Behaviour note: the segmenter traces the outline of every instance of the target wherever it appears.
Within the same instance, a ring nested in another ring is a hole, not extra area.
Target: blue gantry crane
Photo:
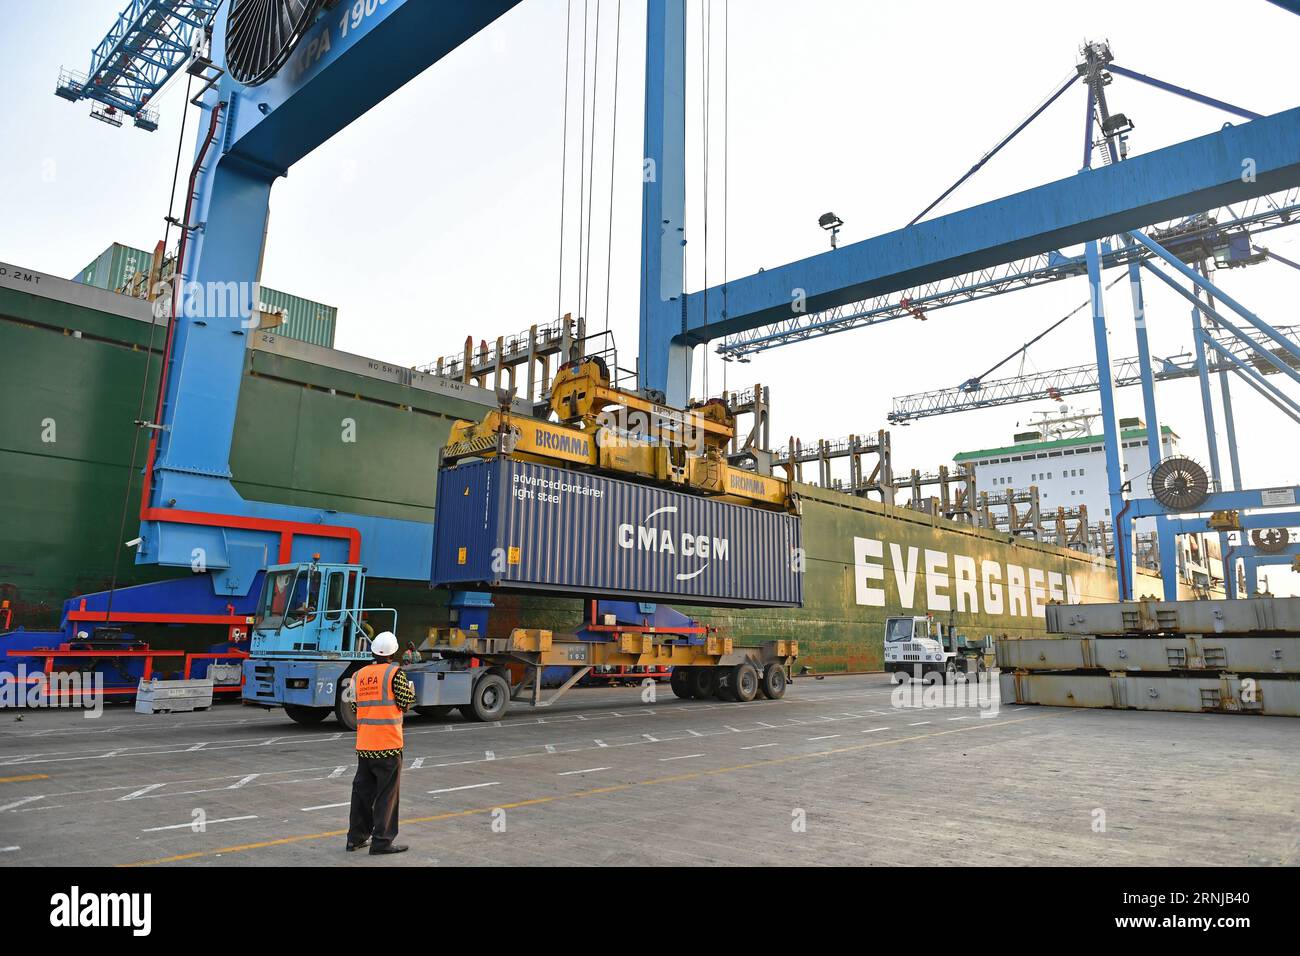
[[[208,315],[177,307],[169,331],[146,471],[137,563],[189,568],[202,552],[217,603],[247,596],[257,574],[269,564],[320,560],[366,564],[375,577],[427,581],[432,529],[428,524],[246,500],[231,485],[229,454],[272,186],[289,168],[365,112],[515,6],[516,0],[364,0],[339,6],[316,0],[267,0],[284,26],[261,36],[244,28],[253,0],[230,0],[230,13],[213,21],[212,60],[225,74],[197,98],[204,115],[182,228],[178,270],[186,283],[240,290],[231,314]],[[1300,188],[1300,108],[1242,121],[1185,142],[1080,172],[1070,177],[707,289],[688,293],[684,281],[685,204],[686,0],[648,0],[643,195],[640,364],[642,392],[680,407],[688,398],[693,347],[788,320],[795,288],[811,314],[1040,256],[1085,243],[1083,262],[1071,265],[1098,289],[1103,255],[1127,256],[1131,274],[1142,257],[1183,265],[1167,248],[1137,229]],[[1285,495],[1255,492],[1212,492],[1215,508],[1275,506]],[[129,42],[124,31],[94,63],[105,78],[128,73],[119,54]],[[1105,313],[1098,294],[1092,300],[1099,369],[1109,369]],[[1117,452],[1109,374],[1098,374],[1107,415],[1107,446]],[[1102,146],[1113,151],[1119,126],[1102,116]],[[1124,502],[1118,466],[1109,461],[1116,512]],[[1199,281],[1195,284],[1232,312],[1237,304]],[[143,91],[120,108],[148,106]],[[1108,254],[1098,243],[1106,236],[1120,236]],[[138,2],[131,10],[180,5]],[[1130,557],[1123,547],[1116,556],[1122,570]],[[1263,335],[1272,328],[1245,317]],[[1243,176],[1242,157],[1250,157],[1250,176]],[[1232,328],[1216,310],[1219,327]]]
[[[131,0],[102,41],[92,50],[89,69],[84,73],[62,69],[55,93],[74,103],[88,98],[92,103],[92,117],[115,126],[121,126],[124,118],[130,118],[137,127],[151,132],[158,128],[158,113],[150,105],[167,82],[193,58],[222,0]]]

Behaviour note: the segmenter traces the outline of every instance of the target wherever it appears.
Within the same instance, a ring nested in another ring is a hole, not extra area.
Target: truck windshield
[[[912,640],[913,622],[910,618],[892,618],[887,621],[886,642],[900,642]]]
[[[274,629],[282,626],[288,608],[295,572],[294,568],[267,573],[256,626],[259,628]]]

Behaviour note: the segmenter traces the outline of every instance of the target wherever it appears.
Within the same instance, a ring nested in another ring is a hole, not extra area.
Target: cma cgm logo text
[[[1043,618],[1047,601],[1080,604],[1079,587],[1073,575],[987,559],[979,560],[967,555],[889,543],[889,561],[885,561],[885,542],[875,538],[854,537],[854,574],[856,603],[863,606],[886,607],[886,588],[893,592],[901,609],[914,609],[919,602],[929,612],[952,611]]]
[[[627,523],[618,525],[617,534],[619,547],[628,550],[638,550],[700,559],[705,562],[694,571],[677,573],[674,578],[679,581],[691,580],[701,575],[713,560],[724,561],[729,560],[729,539],[688,532],[676,533],[670,529],[650,524],[655,519],[664,515],[674,515],[678,512],[676,506],[668,506],[651,512],[640,526]]]
[[[590,454],[588,440],[582,437],[560,434],[537,428],[535,432],[535,443],[539,448],[587,458]]]

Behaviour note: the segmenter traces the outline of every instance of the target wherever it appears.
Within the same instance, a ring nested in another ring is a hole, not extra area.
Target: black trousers
[[[358,757],[358,768],[353,780],[349,827],[347,842],[352,845],[359,844],[372,837],[374,847],[382,847],[392,843],[398,833],[398,823],[400,780],[403,757],[399,756],[375,758]]]

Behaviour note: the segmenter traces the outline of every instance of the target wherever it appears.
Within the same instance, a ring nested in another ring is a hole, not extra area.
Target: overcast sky
[[[1109,39],[1118,63],[1265,114],[1297,106],[1294,58],[1300,19],[1262,0],[1063,4],[1001,3],[711,0],[708,261],[709,284],[809,255],[828,246],[816,218],[829,210],[845,219],[844,243],[901,227],[967,169],[1071,72],[1084,39]],[[528,0],[305,159],[275,188],[263,279],[266,285],[339,306],[338,348],[411,366],[460,349],[466,335],[491,339],[555,317],[558,290],[566,6],[564,0]],[[114,240],[150,249],[161,234],[177,144],[184,86],[174,86],[159,102],[163,124],[157,133],[105,126],[52,94],[60,65],[82,70],[124,0],[65,0],[56,5],[0,0],[0,95],[5,117],[0,132],[0,259],[70,278]],[[709,392],[761,381],[772,388],[774,437],[830,438],[880,429],[895,395],[957,384],[979,373],[1087,298],[1086,281],[1079,278],[877,327],[764,353],[742,367],[709,360]],[[573,0],[563,311],[578,311],[578,213],[583,15],[592,58],[600,9],[599,68],[588,62],[588,83],[596,88],[593,180],[586,309],[590,326],[615,330],[624,366],[634,364],[637,336],[645,0],[622,0],[613,202],[610,181],[617,0]],[[937,212],[947,212],[1072,174],[1080,167],[1084,88],[1073,89]],[[936,418],[894,430],[896,469],[932,470],[961,450],[1001,444],[1045,402]],[[1212,131],[1233,117],[1117,77],[1109,91],[1112,108],[1133,118],[1135,154]],[[1300,456],[1281,416],[1241,385],[1233,390],[1246,484],[1256,487],[1300,482]],[[701,6],[690,2],[688,282],[697,289],[704,278]],[[1294,324],[1299,272],[1271,263],[1215,276],[1236,298],[1275,324]],[[1183,353],[1190,345],[1189,309],[1172,291],[1145,283],[1153,353]],[[1185,451],[1206,460],[1195,380],[1159,387],[1161,419],[1182,435]],[[1089,360],[1091,328],[1083,312],[1029,352],[1025,369],[1048,369]],[[1136,352],[1125,283],[1109,293],[1112,356]],[[1280,230],[1263,240],[1275,251],[1300,261],[1300,230]],[[1141,414],[1140,392],[1120,391],[1120,415]],[[703,392],[704,350],[698,352],[695,394]],[[1096,395],[1069,400],[1074,407],[1096,407]],[[612,209],[612,259],[606,258]]]

